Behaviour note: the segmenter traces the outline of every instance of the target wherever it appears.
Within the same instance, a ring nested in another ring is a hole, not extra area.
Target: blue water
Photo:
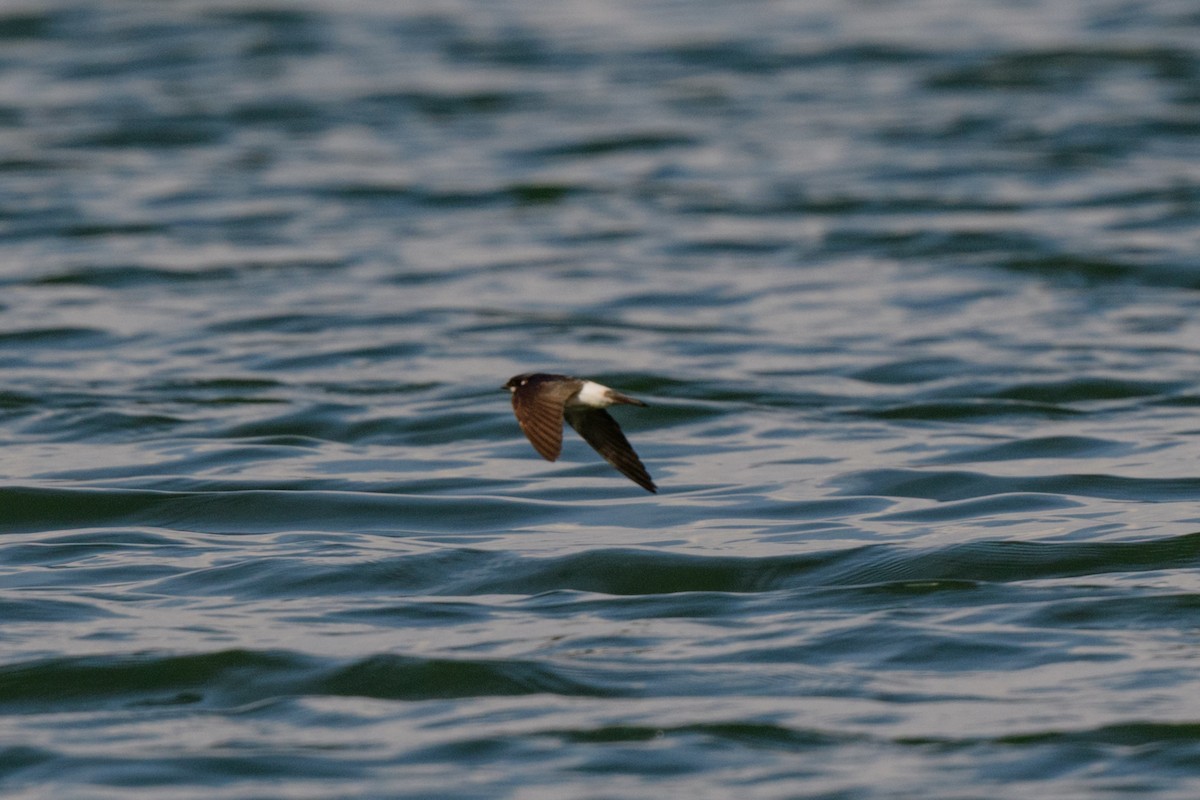
[[[49,0],[0,8],[0,793],[6,798],[1000,798],[1196,798],[1200,787],[1200,11],[1185,2],[623,2],[619,0],[230,3]],[[568,429],[560,461],[544,462],[519,432],[503,382],[533,369],[588,376],[650,403],[613,410],[660,488],[652,496],[618,474]]]

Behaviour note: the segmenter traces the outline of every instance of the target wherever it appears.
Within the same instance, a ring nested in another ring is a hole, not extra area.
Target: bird
[[[616,404],[647,406],[643,402],[590,380],[565,375],[541,373],[526,373],[513,376],[503,387],[511,393],[514,413],[522,430],[536,451],[548,461],[555,462],[561,453],[563,422],[564,418],[593,449],[621,473],[650,493],[657,493],[657,487],[615,420],[605,409]]]

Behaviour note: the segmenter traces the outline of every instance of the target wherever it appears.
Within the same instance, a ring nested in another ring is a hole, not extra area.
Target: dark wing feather
[[[615,420],[604,409],[584,408],[568,408],[565,413],[565,418],[584,440],[620,472],[646,490],[653,493],[657,490],[652,479]]]
[[[562,441],[563,408],[566,400],[575,389],[565,386],[561,392],[531,385],[517,387],[513,394],[512,401],[515,415],[522,430],[537,452],[548,461],[554,461],[560,456]]]

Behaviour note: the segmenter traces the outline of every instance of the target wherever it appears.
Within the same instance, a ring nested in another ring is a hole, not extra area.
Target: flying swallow
[[[641,401],[589,380],[562,375],[539,373],[524,373],[511,378],[503,387],[511,392],[514,413],[521,428],[537,452],[551,463],[561,454],[563,419],[567,421],[585,441],[621,473],[652,494],[658,490],[651,477],[614,419],[605,409],[613,404],[647,405]]]

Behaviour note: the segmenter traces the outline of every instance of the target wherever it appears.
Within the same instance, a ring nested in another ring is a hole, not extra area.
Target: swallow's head
[[[529,380],[532,377],[533,373],[526,373],[511,377],[502,388],[512,393],[516,391],[519,387],[524,386]]]

